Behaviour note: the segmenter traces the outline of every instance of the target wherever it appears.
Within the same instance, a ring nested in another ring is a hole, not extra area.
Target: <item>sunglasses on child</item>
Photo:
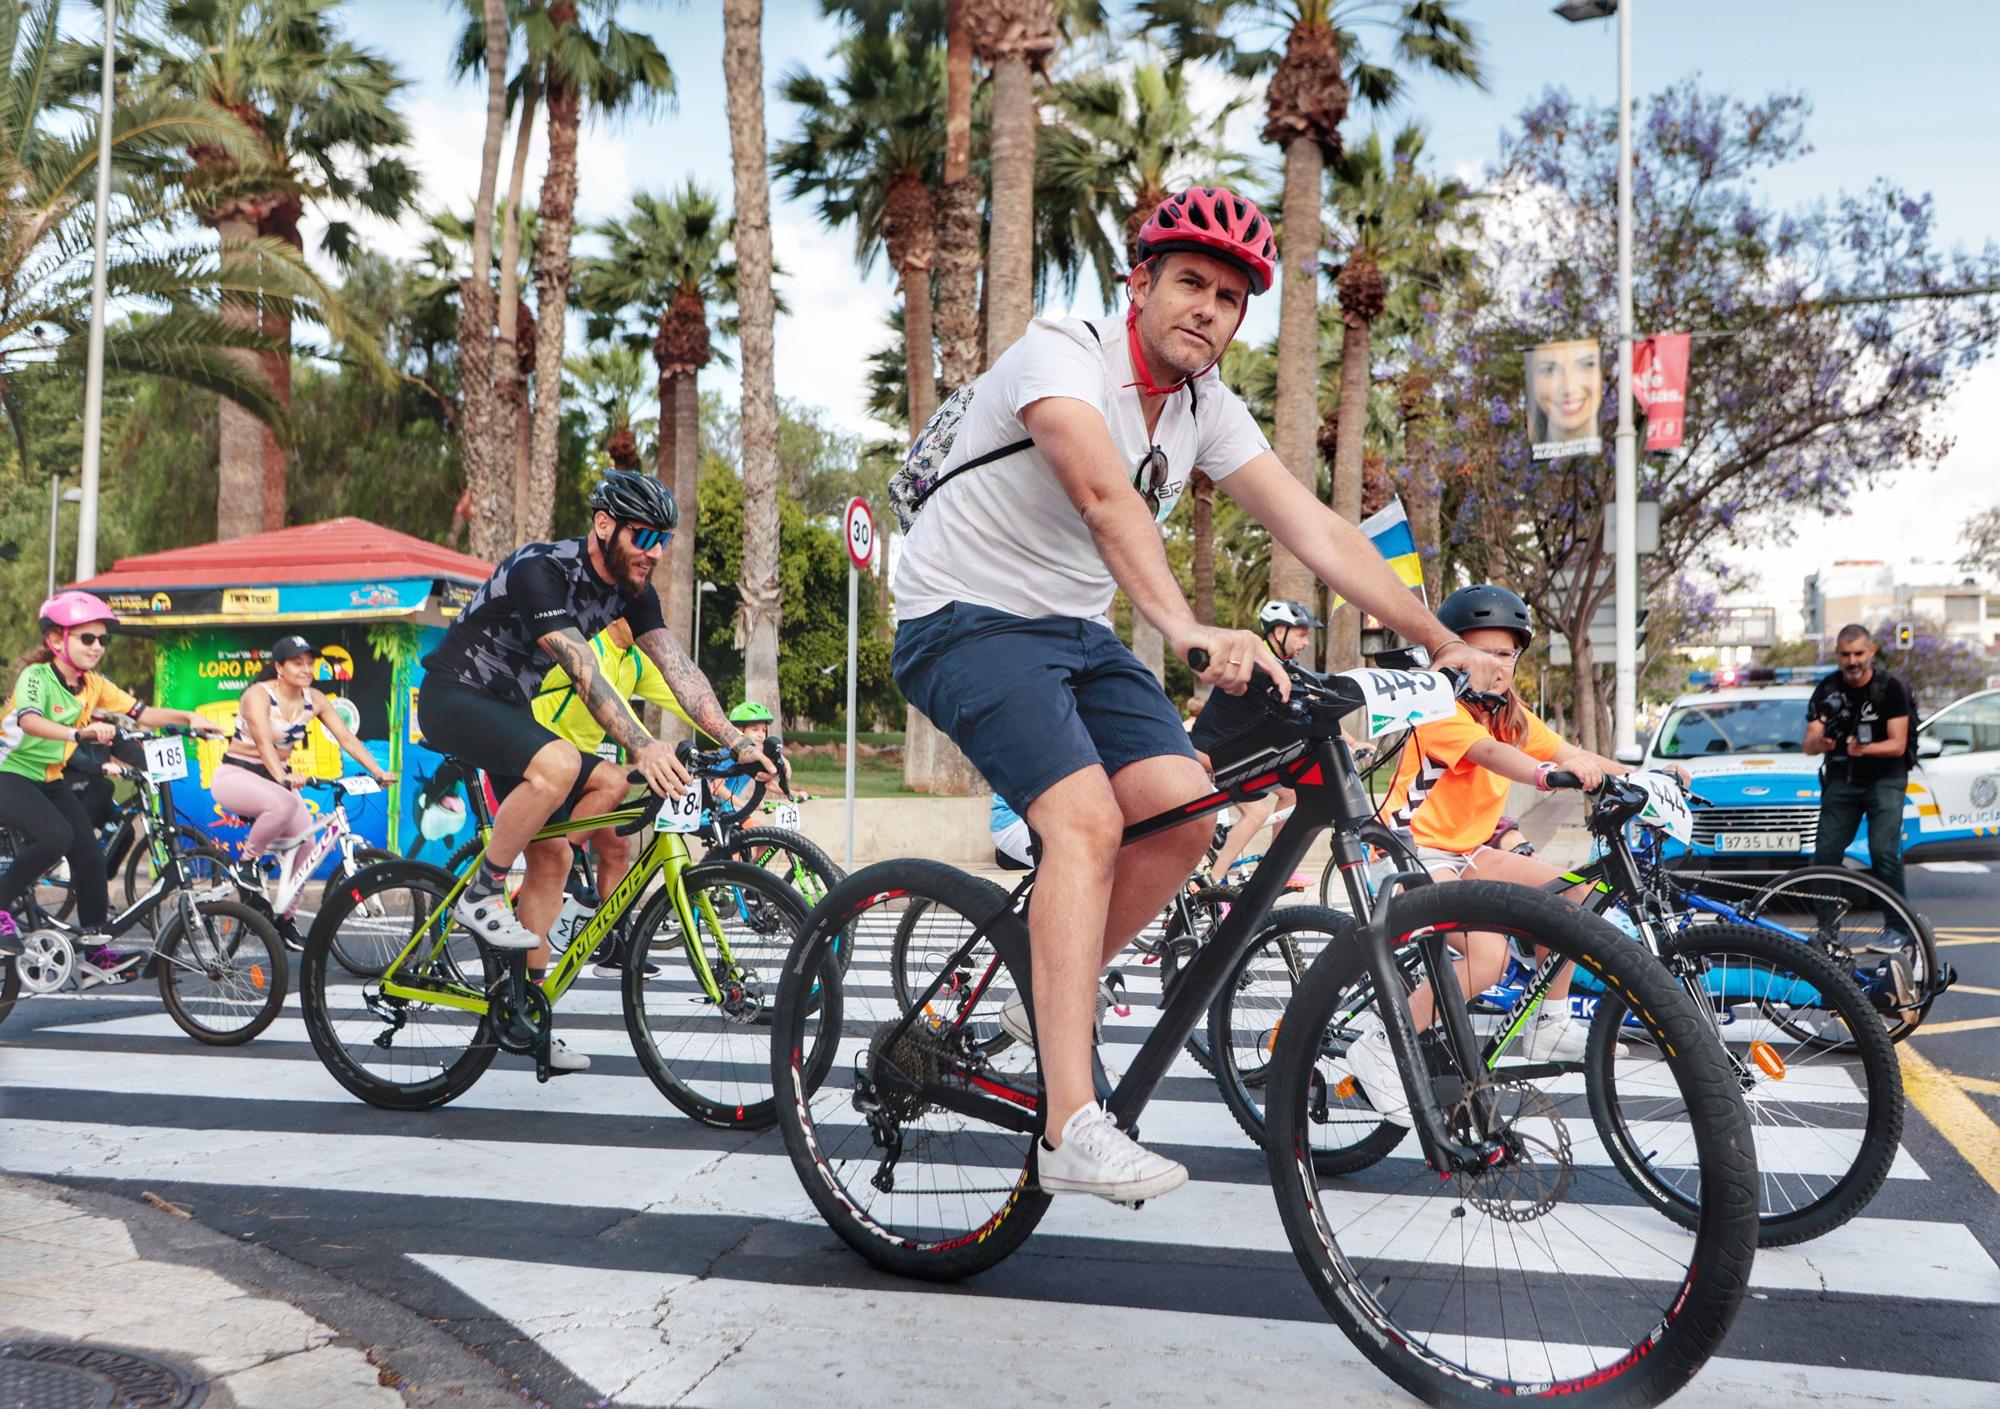
[[[105,643],[110,639],[108,634],[83,632],[72,632],[72,638],[85,646],[93,646]]]

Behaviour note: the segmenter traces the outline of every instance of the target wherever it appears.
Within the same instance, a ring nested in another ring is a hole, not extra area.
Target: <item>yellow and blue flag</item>
[[[1385,507],[1363,520],[1359,527],[1403,583],[1417,593],[1421,600],[1425,598],[1421,561],[1405,509],[1399,499],[1392,499]],[[1335,595],[1333,605],[1336,610],[1345,600]]]

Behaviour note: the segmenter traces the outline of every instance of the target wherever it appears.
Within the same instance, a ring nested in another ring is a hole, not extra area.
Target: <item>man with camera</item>
[[[1901,681],[1873,666],[1878,646],[1864,626],[1851,623],[1840,630],[1836,644],[1838,670],[1821,679],[1810,700],[1803,750],[1807,755],[1826,755],[1821,766],[1821,806],[1813,865],[1839,865],[1863,817],[1867,817],[1871,872],[1899,894],[1905,893],[1901,837],[1906,786],[1914,755],[1915,720],[1911,693]]]

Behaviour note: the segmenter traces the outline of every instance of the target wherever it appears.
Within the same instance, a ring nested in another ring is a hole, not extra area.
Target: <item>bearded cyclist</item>
[[[648,581],[679,521],[674,497],[656,478],[613,470],[592,491],[590,531],[578,538],[525,545],[500,564],[426,660],[420,711],[428,745],[487,771],[500,800],[485,856],[455,908],[458,921],[495,949],[525,951],[531,977],[547,963],[546,935],[558,911],[569,860],[568,840],[530,841],[554,817],[612,812],[628,792],[624,768],[589,757],[537,720],[530,704],[552,660],[567,673],[578,699],[657,794],[684,790],[690,779],[669,745],[652,737],[631,712],[592,649],[590,639],[620,616],[693,723],[772,778],[771,765],[759,746],[727,720],[711,685],[664,626],[658,596]],[[525,853],[528,871],[514,908],[508,906],[503,887],[514,860]],[[555,1042],[549,1062],[556,1071],[583,1071],[590,1061]]]
[[[1047,1093],[1037,1176],[1041,1189],[1135,1203],[1179,1187],[1187,1170],[1140,1147],[1095,1103],[1091,1071],[1092,1025],[1100,970],[1159,911],[1200,861],[1212,830],[1205,818],[1120,850],[1122,827],[1202,797],[1210,788],[1174,710],[1156,681],[1110,630],[1105,616],[1119,587],[1181,657],[1205,651],[1204,683],[1240,695],[1260,673],[1288,695],[1290,679],[1257,634],[1197,622],[1167,562],[1159,529],[1198,465],[1322,580],[1485,690],[1500,679],[1498,662],[1465,646],[1422,607],[1355,526],[1333,515],[1273,453],[1243,404],[1214,373],[1253,296],[1267,291],[1274,276],[1272,229],[1253,203],[1224,189],[1196,187],[1168,197],[1141,228],[1124,327],[1038,319],[950,409],[960,416],[895,568],[900,619],[892,662],[899,687],[1024,815],[1045,844],[1030,911],[1034,1032]]]

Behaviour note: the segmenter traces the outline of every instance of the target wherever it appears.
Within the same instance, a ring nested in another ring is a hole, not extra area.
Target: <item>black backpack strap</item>
[[[1014,442],[973,458],[939,477],[928,490],[915,500],[909,511],[912,515],[948,482],[966,472],[1020,452],[1034,446],[1032,437]]]

